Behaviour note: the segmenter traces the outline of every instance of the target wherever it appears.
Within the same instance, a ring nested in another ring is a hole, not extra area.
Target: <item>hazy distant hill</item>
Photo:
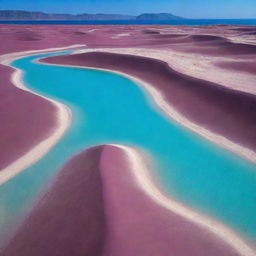
[[[134,16],[125,15],[113,14],[87,14],[87,13],[75,15],[69,14],[52,14],[41,12],[18,11],[10,10],[0,10],[0,20],[128,20],[137,18]]]
[[[166,20],[183,19],[180,17],[178,17],[171,14],[165,13],[153,14],[149,14],[145,13],[138,16],[134,16],[114,14],[88,14],[86,13],[74,15],[70,14],[53,14],[41,12],[34,12],[15,10],[0,10],[0,20],[136,20],[134,19],[141,20]]]
[[[169,13],[145,13],[143,14],[142,14],[136,17],[137,20],[173,20],[184,19],[184,18],[173,15]]]

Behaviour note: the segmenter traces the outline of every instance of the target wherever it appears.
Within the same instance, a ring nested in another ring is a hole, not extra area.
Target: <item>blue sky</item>
[[[168,12],[188,18],[256,18],[256,0],[0,0],[0,10],[9,9],[39,11],[59,13],[113,13],[137,15],[146,12]]]

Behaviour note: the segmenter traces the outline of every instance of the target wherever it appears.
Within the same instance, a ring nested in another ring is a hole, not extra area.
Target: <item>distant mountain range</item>
[[[169,13],[148,13],[142,14],[138,16],[123,15],[115,14],[88,14],[86,13],[74,15],[70,14],[55,14],[40,12],[35,12],[16,10],[0,10],[0,20],[171,20],[184,19],[181,17],[175,16]]]
[[[136,17],[136,20],[175,20],[184,19],[184,18],[170,14],[171,13],[145,13],[143,14],[142,14]]]

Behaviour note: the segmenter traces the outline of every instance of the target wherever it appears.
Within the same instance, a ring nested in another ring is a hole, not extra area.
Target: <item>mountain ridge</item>
[[[101,13],[91,14],[87,13],[77,14],[53,13],[48,13],[36,11],[30,12],[31,11],[15,10],[0,10],[0,20],[140,20],[144,19],[147,20],[151,20],[155,19],[157,20],[184,19],[184,18],[173,15],[170,13],[144,13],[140,15],[136,16],[131,15],[113,14],[107,14]]]
[[[170,13],[144,13],[136,17],[136,20],[176,20],[185,19],[182,17],[176,16]]]

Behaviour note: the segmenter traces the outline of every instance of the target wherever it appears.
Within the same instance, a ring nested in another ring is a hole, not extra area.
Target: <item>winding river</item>
[[[134,82],[120,75],[114,73],[96,70],[77,68],[53,66],[35,63],[34,60],[53,54],[42,54],[23,58],[13,62],[12,66],[22,69],[25,73],[24,78],[25,82],[29,88],[41,94],[58,100],[65,104],[72,110],[73,118],[71,127],[65,135],[53,149],[38,162],[0,187],[0,237],[6,237],[16,227],[20,220],[31,208],[51,179],[65,163],[69,159],[79,152],[94,145],[114,143],[134,146],[146,152],[153,159],[155,167],[154,173],[164,189],[170,196],[201,213],[218,220],[241,234],[249,240],[256,241],[256,166],[234,154],[215,145],[167,117],[154,103],[150,95],[141,87]]]

